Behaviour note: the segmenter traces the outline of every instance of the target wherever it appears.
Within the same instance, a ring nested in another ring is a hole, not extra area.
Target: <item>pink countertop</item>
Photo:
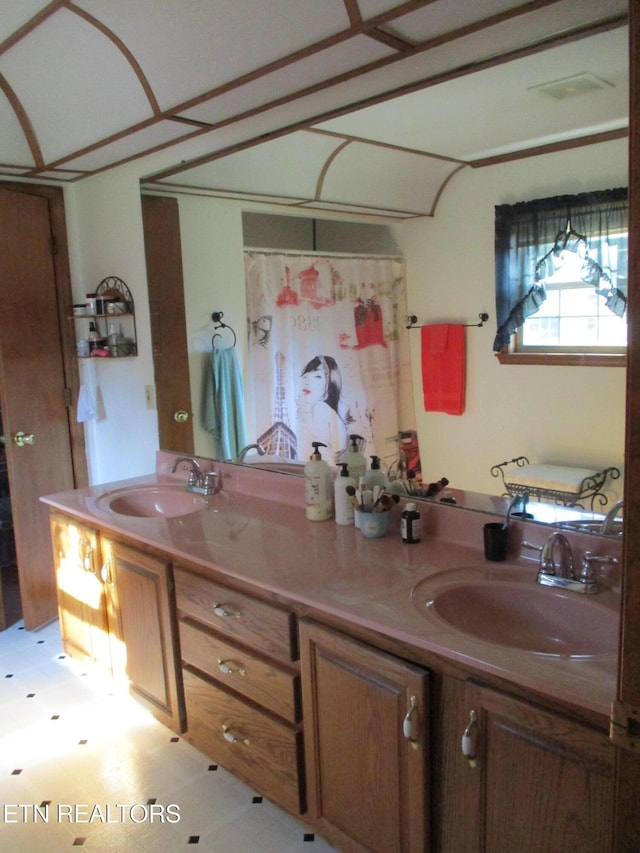
[[[475,577],[507,571],[541,600],[536,579],[538,558],[520,556],[522,539],[541,545],[550,533],[549,527],[518,521],[511,521],[509,563],[490,563],[483,557],[482,526],[496,517],[441,504],[419,503],[425,532],[420,544],[403,545],[400,535],[400,507],[393,508],[387,537],[369,540],[353,527],[340,527],[332,521],[316,522],[306,520],[303,502],[303,483],[301,478],[203,460],[203,464],[221,473],[222,489],[198,512],[174,518],[141,518],[115,514],[98,506],[99,497],[124,487],[185,481],[186,473],[169,474],[169,465],[175,454],[159,453],[155,474],[42,497],[43,502],[84,521],[205,568],[209,568],[317,612],[328,614],[469,668],[472,672],[492,675],[561,702],[602,716],[605,725],[616,692],[617,656],[614,652],[585,658],[537,654],[475,639],[433,616],[411,598],[414,586],[427,577],[439,583],[468,574]],[[596,555],[620,555],[620,542],[566,531],[577,561],[587,547]],[[619,609],[618,570],[604,571],[604,578],[612,587],[592,597],[600,607]]]

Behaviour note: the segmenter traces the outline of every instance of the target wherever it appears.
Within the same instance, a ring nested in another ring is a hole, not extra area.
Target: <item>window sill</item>
[[[496,354],[498,361],[502,364],[574,366],[626,367],[627,361],[627,354],[569,353],[545,353],[541,352],[531,353],[502,351]]]

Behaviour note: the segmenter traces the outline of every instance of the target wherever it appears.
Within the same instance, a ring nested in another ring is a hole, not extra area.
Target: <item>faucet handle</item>
[[[586,583],[596,582],[596,565],[617,565],[619,559],[609,555],[599,556],[593,555],[591,551],[587,550],[584,553],[580,576],[580,581]]]
[[[215,494],[219,489],[219,472],[214,471],[210,471],[205,474],[203,483],[205,490],[205,494]]]

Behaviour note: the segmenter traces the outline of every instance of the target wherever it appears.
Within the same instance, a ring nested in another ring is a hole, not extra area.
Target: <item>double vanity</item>
[[[597,563],[599,593],[585,596],[536,583],[540,557],[522,548],[523,540],[541,548],[551,531],[540,524],[511,520],[508,562],[486,562],[482,548],[482,525],[496,517],[440,503],[421,504],[424,533],[419,545],[404,546],[400,537],[400,506],[393,509],[387,537],[368,540],[357,529],[306,520],[302,479],[260,469],[198,460],[203,471],[217,471],[215,495],[188,491],[189,466],[160,451],[154,475],[48,496],[63,643],[69,655],[112,673],[166,725],[343,851],[536,851],[608,849],[613,798],[613,747],[608,737],[610,709],[616,688],[619,617],[619,564]],[[587,550],[595,557],[621,557],[621,541],[565,529],[577,566]]]

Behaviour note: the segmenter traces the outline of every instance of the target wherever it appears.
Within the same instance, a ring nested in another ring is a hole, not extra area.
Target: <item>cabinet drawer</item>
[[[302,746],[300,732],[275,720],[227,693],[185,668],[183,672],[187,712],[187,731],[184,737],[198,749],[274,802],[291,812],[299,814],[304,810],[302,779]]]
[[[228,642],[188,621],[180,621],[180,636],[183,661],[204,672],[223,685],[229,687],[291,722],[295,722],[299,719],[297,695],[299,676],[284,671],[255,655]]]
[[[218,631],[247,645],[259,648],[264,654],[288,661],[297,660],[297,647],[295,641],[293,614],[273,605],[257,600],[250,596],[233,591],[222,585],[177,568],[174,572],[176,591],[177,608],[183,614],[205,623]]]

